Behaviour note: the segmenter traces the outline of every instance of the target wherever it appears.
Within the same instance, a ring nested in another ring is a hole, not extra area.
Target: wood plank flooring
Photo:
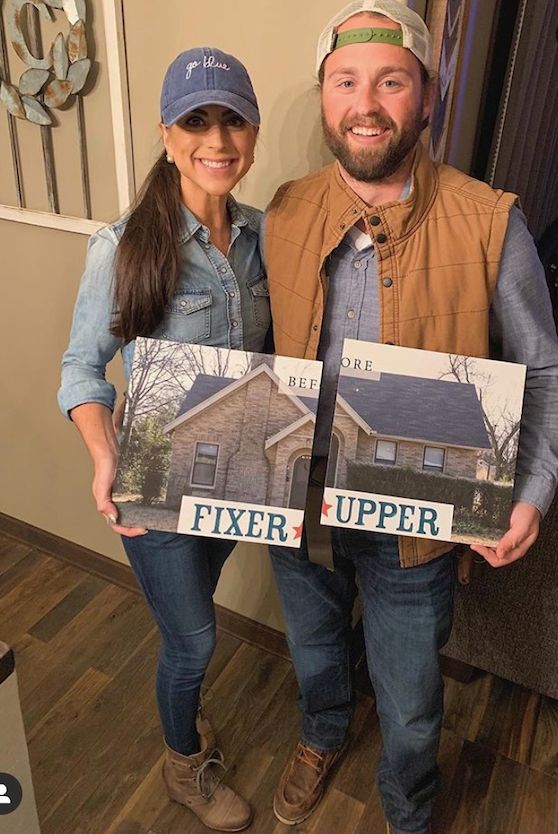
[[[141,597],[7,537],[0,536],[0,638],[14,647],[22,708],[43,834],[208,834],[191,814],[166,798],[161,778],[162,744],[154,697],[154,677],[159,638]],[[445,790],[436,810],[435,834],[558,834],[558,703],[489,675],[479,675],[468,684],[446,680],[446,713],[440,755]],[[229,767],[229,779],[256,807],[251,834],[285,834],[289,829],[276,821],[271,808],[273,793],[285,761],[298,738],[296,686],[290,662],[222,632],[208,674],[207,712],[212,718]],[[352,747],[333,777],[327,796],[311,819],[294,829],[298,834],[385,834],[385,825],[372,774],[382,745],[372,696],[360,695],[354,721]]]

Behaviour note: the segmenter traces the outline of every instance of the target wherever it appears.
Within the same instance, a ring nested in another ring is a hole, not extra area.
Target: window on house
[[[219,449],[218,445],[199,442],[196,445],[194,461],[191,479],[191,485],[196,486],[212,487],[215,485],[217,464]]]
[[[423,469],[432,470],[443,471],[445,460],[445,451],[443,448],[426,446],[424,450]]]
[[[376,443],[374,460],[378,463],[383,464],[395,464],[397,451],[397,442],[378,440]]]

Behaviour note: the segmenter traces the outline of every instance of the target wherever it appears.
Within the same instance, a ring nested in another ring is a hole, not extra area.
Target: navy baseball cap
[[[257,100],[247,71],[243,64],[233,56],[211,47],[202,47],[188,50],[178,55],[169,67],[164,78],[161,96],[161,116],[163,124],[168,127],[193,110],[205,105],[216,104],[232,109],[254,126],[260,126],[260,116]]]

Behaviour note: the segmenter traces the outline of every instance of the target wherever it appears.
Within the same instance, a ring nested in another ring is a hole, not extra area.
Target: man
[[[495,568],[522,558],[537,538],[540,520],[552,500],[558,467],[558,351],[544,275],[515,196],[495,190],[447,166],[433,165],[418,139],[434,105],[430,35],[422,19],[398,0],[355,0],[330,21],[319,40],[318,61],[324,137],[337,162],[316,173],[280,188],[266,213],[265,244],[277,353],[325,361],[314,454],[326,456],[342,342],[345,337],[524,363],[529,367],[513,509],[508,530],[496,548],[473,547]],[[442,716],[442,685],[437,654],[449,636],[452,616],[453,557],[450,544],[333,528],[334,572],[309,561],[306,541],[300,550],[270,549],[287,621],[288,638],[299,685],[303,724],[302,739],[285,769],[273,803],[276,816],[287,825],[307,819],[322,797],[327,777],[345,749],[353,699],[348,643],[356,577],[361,595],[367,655],[384,745],[376,777],[391,834],[425,834],[430,831],[432,805],[440,786],[436,761]]]

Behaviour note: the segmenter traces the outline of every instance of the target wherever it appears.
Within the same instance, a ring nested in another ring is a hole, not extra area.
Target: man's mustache
[[[340,130],[343,134],[349,131],[354,127],[363,127],[371,129],[388,129],[395,130],[397,126],[393,120],[386,116],[384,117],[377,116],[373,118],[362,116],[360,117],[356,116],[349,119],[343,120],[340,125]]]

